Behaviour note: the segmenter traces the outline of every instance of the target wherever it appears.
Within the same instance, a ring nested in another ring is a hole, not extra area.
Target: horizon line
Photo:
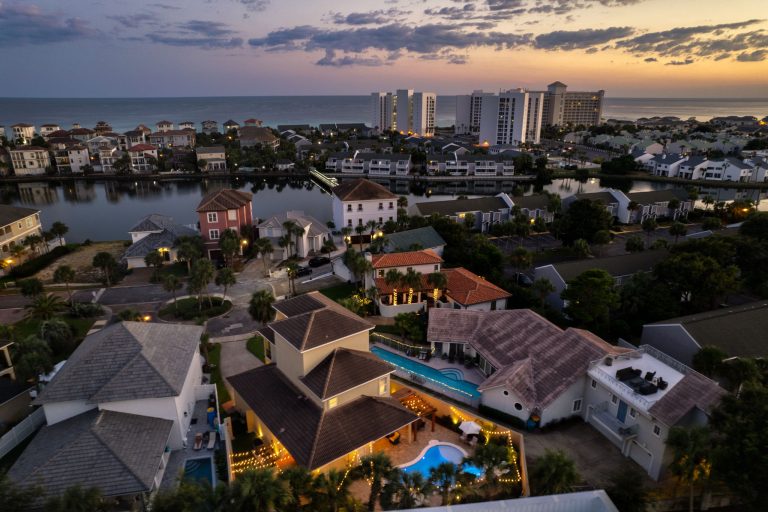
[[[368,97],[371,93],[365,94],[283,94],[204,96],[72,96],[66,97],[44,96],[0,96],[0,100],[93,100],[147,99],[195,99],[208,98],[212,99],[225,98],[257,98],[280,97],[286,98],[297,97]],[[700,96],[606,96],[605,99],[614,99],[618,100],[629,99],[674,100],[680,100],[755,101],[768,101],[768,96],[724,97]],[[472,94],[443,94],[437,93],[437,96],[462,96]]]

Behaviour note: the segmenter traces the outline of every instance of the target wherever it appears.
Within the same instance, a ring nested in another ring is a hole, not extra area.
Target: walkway
[[[263,363],[250,352],[247,350],[246,341],[221,342],[221,352],[220,365],[221,373],[224,378],[244,372],[263,365]]]

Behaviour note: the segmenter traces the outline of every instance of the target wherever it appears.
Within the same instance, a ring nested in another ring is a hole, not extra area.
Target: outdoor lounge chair
[[[399,444],[401,435],[400,434],[400,433],[396,431],[392,434],[388,436],[386,436],[386,438],[392,445],[396,445]]]
[[[202,447],[203,442],[203,438],[202,433],[197,433],[195,436],[195,442],[194,440],[193,450],[200,450]]]
[[[209,440],[207,445],[207,449],[209,450],[213,450],[215,446],[216,442],[216,433],[215,431],[211,431],[209,435]]]

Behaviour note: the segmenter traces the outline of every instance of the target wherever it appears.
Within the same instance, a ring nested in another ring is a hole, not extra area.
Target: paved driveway
[[[221,343],[221,350],[220,367],[222,375],[224,378],[244,372],[263,365],[263,363],[251,353],[247,350],[245,341],[228,342]]]

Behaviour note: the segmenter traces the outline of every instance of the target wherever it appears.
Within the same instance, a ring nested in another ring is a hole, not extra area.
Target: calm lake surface
[[[0,203],[41,209],[44,228],[48,229],[53,222],[60,221],[69,226],[68,241],[129,239],[128,230],[142,217],[151,213],[169,215],[181,224],[193,224],[197,222],[196,207],[203,195],[220,188],[233,188],[254,193],[253,212],[255,217],[260,218],[291,209],[304,211],[321,221],[331,220],[331,195],[322,187],[306,179],[248,178],[182,180],[169,182],[139,181],[82,180],[61,182],[42,182],[11,184],[0,184]],[[450,199],[460,195],[474,197],[500,193],[531,194],[535,192],[534,185],[516,186],[507,182],[460,181],[443,183],[416,183],[400,180],[382,180],[394,193],[406,196],[410,204],[418,202]],[[639,181],[618,183],[602,183],[597,179],[582,183],[572,180],[554,180],[542,188],[565,197],[575,193],[599,191],[611,186],[628,191],[645,191],[674,187],[669,184]],[[766,195],[756,190],[714,189],[700,192],[724,201],[740,198],[765,199]],[[768,201],[762,201],[761,209],[768,207]]]

